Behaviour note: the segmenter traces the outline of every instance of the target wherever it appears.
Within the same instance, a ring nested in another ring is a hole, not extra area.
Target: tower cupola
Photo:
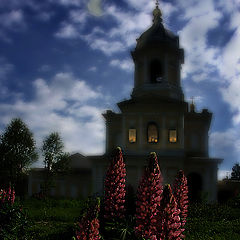
[[[156,6],[153,12],[152,26],[144,32],[141,35],[137,40],[136,48],[132,51],[132,55],[135,66],[135,76],[134,87],[132,97],[149,96],[154,96],[166,98],[172,98],[178,100],[183,100],[184,98],[181,87],[180,80],[180,73],[181,65],[184,61],[184,52],[179,46],[179,37],[164,27],[162,18],[162,14],[157,1]]]

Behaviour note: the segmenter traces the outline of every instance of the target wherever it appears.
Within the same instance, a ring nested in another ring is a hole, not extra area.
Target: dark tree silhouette
[[[59,133],[55,132],[53,132],[48,136],[44,139],[42,149],[43,154],[44,158],[45,172],[45,177],[44,182],[42,185],[42,190],[45,195],[48,195],[49,193],[50,188],[53,187],[54,179],[55,175],[61,173],[67,173],[69,170],[69,154],[64,152],[64,145]]]
[[[239,163],[237,163],[233,166],[231,174],[231,179],[234,180],[240,180],[240,167]]]
[[[24,122],[19,118],[14,118],[10,123],[1,137],[0,144],[0,159],[1,183],[5,186],[9,184],[15,185],[18,183],[21,187],[21,181],[22,183],[24,173],[28,170],[31,164],[37,160],[37,155],[35,142],[32,133]],[[16,190],[18,191],[18,187]]]

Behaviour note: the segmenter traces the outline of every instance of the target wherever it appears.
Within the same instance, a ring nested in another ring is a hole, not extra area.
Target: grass
[[[32,237],[29,239],[40,240],[70,240],[74,234],[74,226],[84,208],[84,203],[82,200],[50,199],[46,201],[33,199],[29,199],[24,202],[24,208],[27,211],[30,222],[30,226],[27,233]],[[223,205],[215,204],[211,205],[205,204],[195,204],[190,206],[188,220],[186,226],[186,240],[230,240],[228,239],[235,240],[240,239],[240,208],[229,205]]]
[[[28,230],[28,235],[30,235],[31,239],[38,240],[55,240],[57,239],[62,240],[71,239],[74,234],[74,225],[77,221],[83,207],[83,201],[81,200],[54,199],[42,200],[37,200],[32,198],[27,200],[23,203],[24,208],[27,212],[30,223],[30,226]]]
[[[208,239],[219,240],[229,240],[227,239],[235,240],[240,239],[240,208],[235,208],[230,205],[224,204],[226,205],[212,204],[214,205],[204,204],[193,204],[189,209],[189,215],[188,220],[186,226],[186,240],[196,240],[194,239],[202,240]]]

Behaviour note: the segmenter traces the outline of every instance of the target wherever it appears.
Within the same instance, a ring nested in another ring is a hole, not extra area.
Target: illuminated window
[[[152,123],[148,125],[148,142],[151,143],[157,143],[158,141],[158,132],[156,124]]]
[[[129,142],[131,143],[135,143],[136,141],[136,129],[129,129]]]
[[[169,142],[172,143],[176,143],[177,141],[177,131],[175,130],[169,130]]]

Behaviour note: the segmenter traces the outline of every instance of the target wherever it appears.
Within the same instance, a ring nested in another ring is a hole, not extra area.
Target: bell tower
[[[177,100],[184,101],[184,96],[181,88],[180,75],[181,66],[184,62],[184,51],[179,46],[179,37],[175,35],[170,31],[164,27],[162,19],[162,14],[156,1],[156,7],[153,11],[153,19],[152,26],[142,34],[137,40],[136,48],[131,53],[135,65],[134,88],[131,96],[134,98],[153,96],[157,96],[159,98],[169,98]]]

